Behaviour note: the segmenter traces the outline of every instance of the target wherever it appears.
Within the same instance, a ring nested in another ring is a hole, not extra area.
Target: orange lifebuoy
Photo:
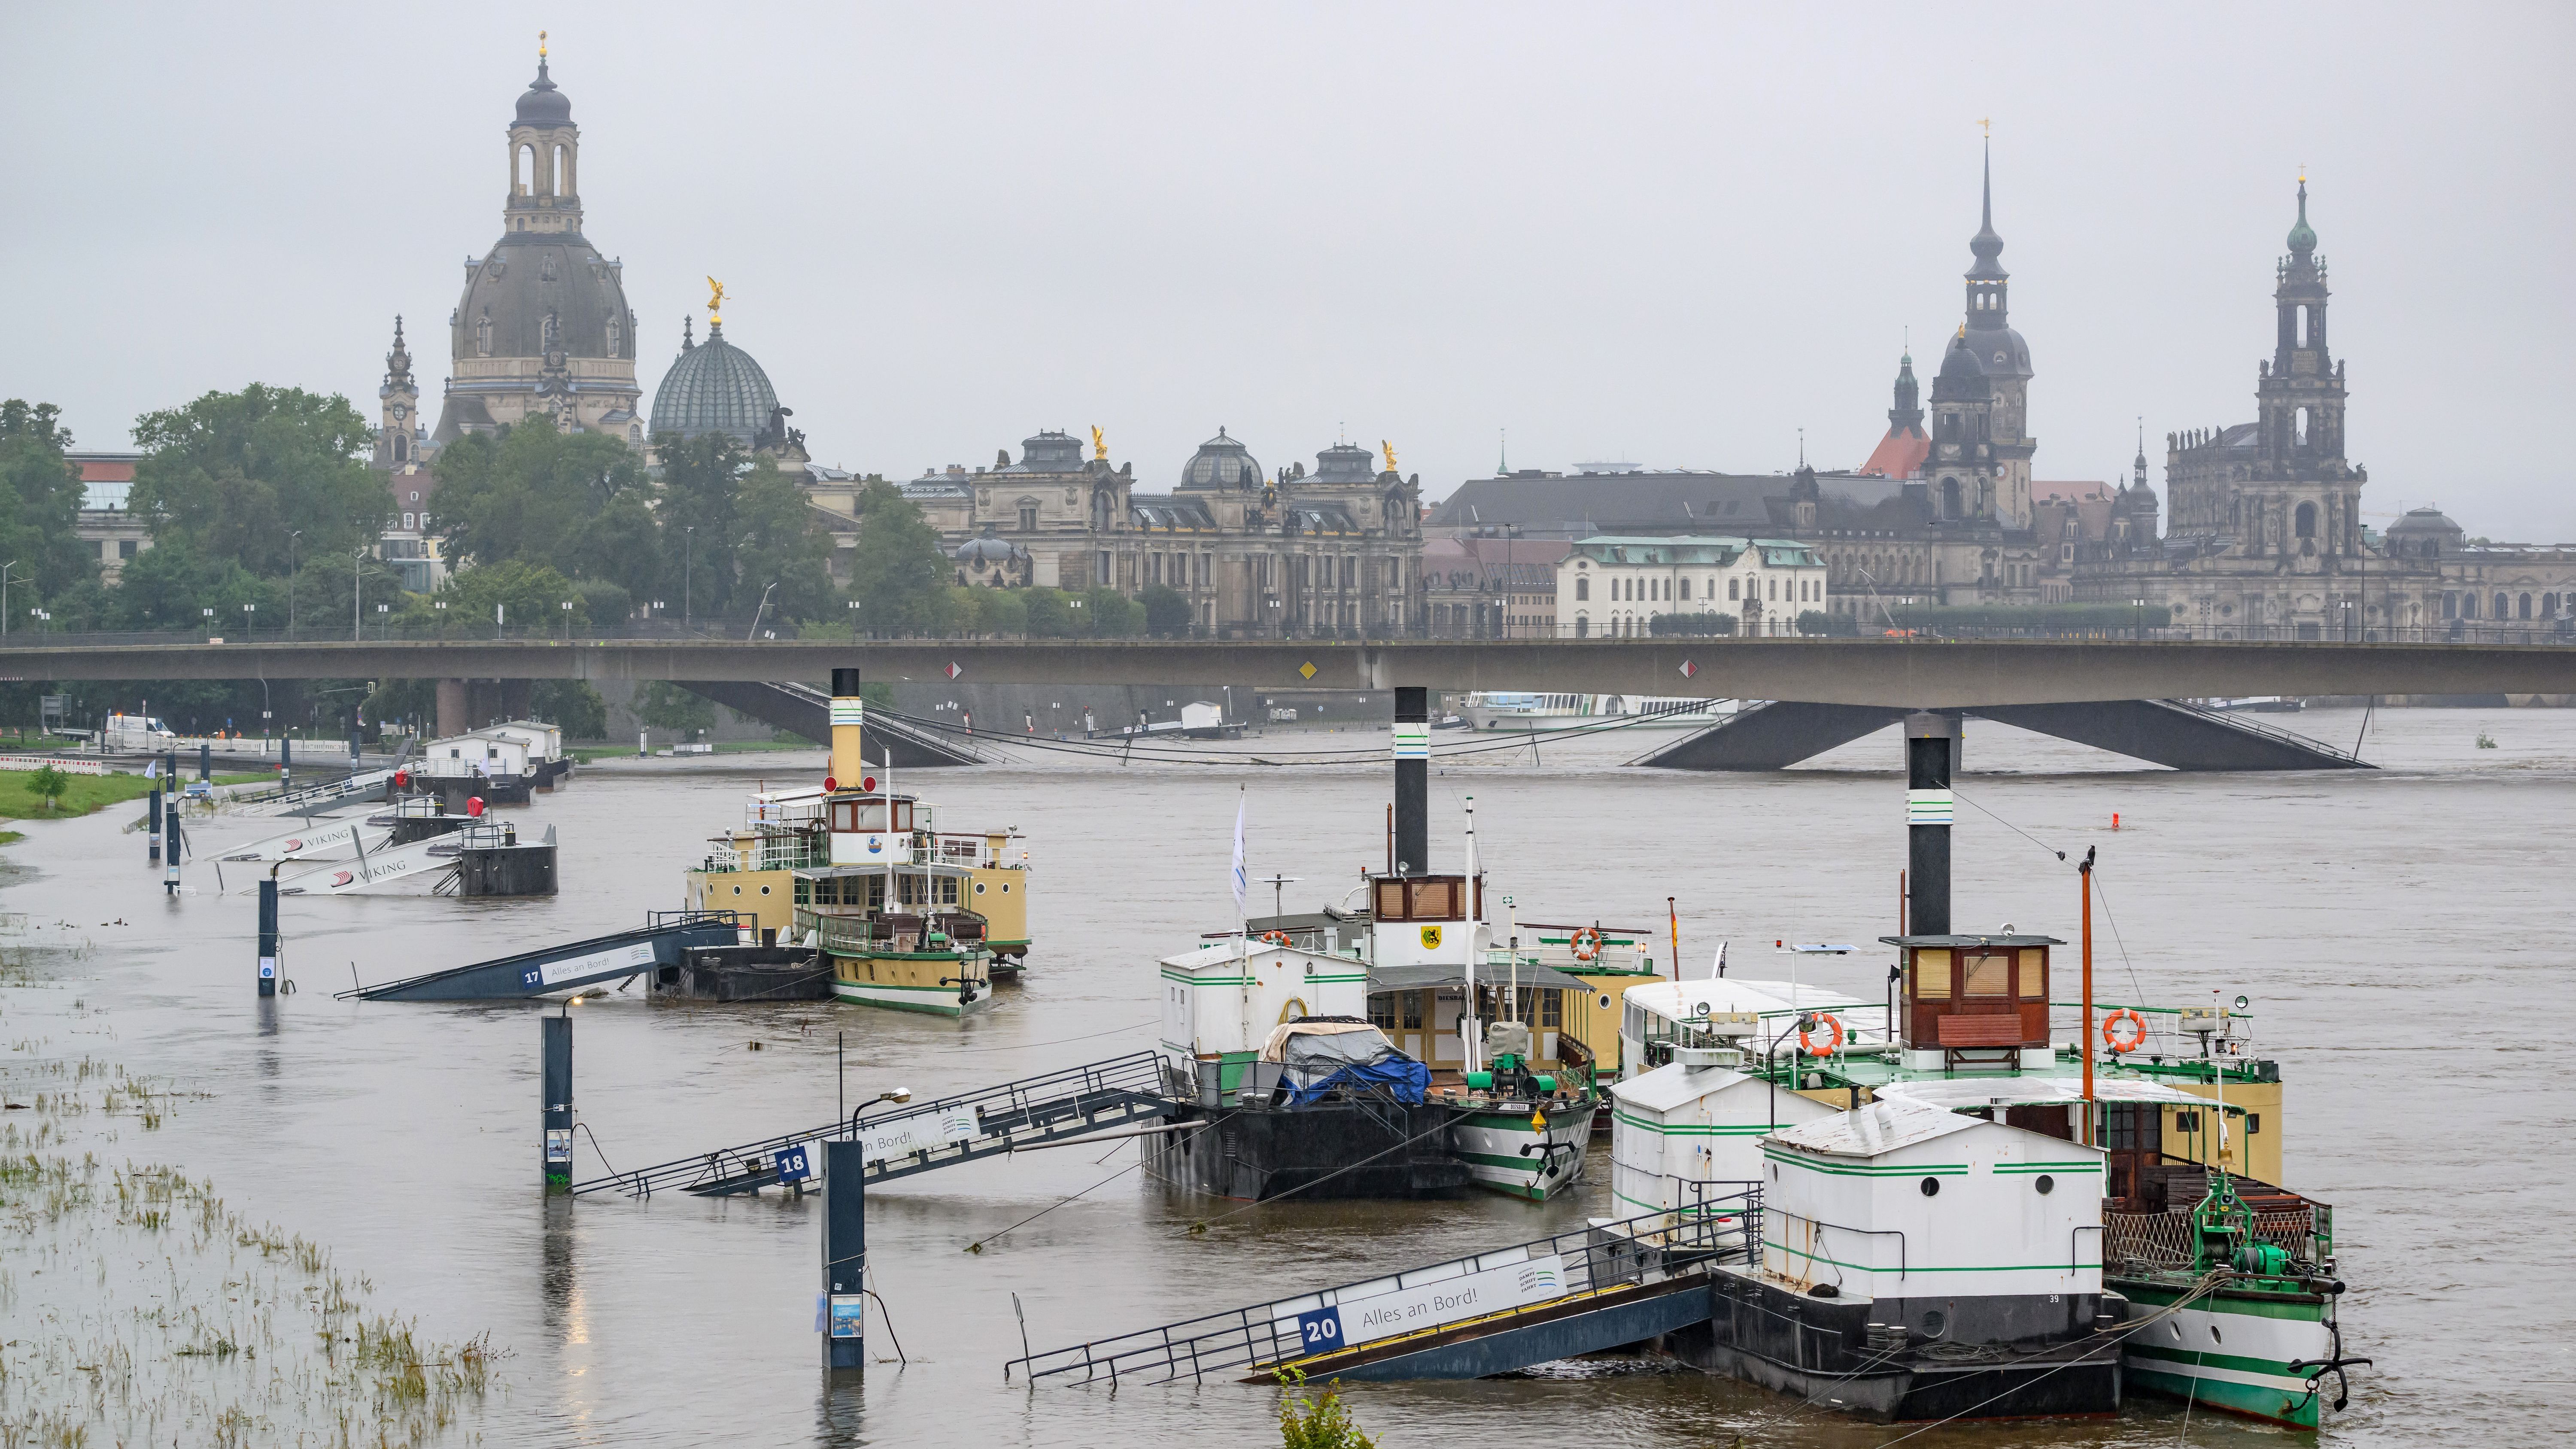
[[[1294,941],[1287,933],[1277,930],[1272,930],[1264,933],[1259,939],[1262,943],[1276,946],[1293,947]]]
[[[1801,1050],[1811,1055],[1831,1055],[1838,1051],[1845,1042],[1845,1029],[1837,1017],[1829,1014],[1818,1014],[1812,1020],[1829,1030],[1830,1038],[1829,1044],[1821,1051],[1816,1048],[1811,1038],[1810,1028],[1802,1027],[1798,1034]]]
[[[2134,1010],[2123,1008],[2112,1012],[2103,1020],[2102,1035],[2107,1048],[2114,1054],[2124,1054],[2136,1051],[2145,1043],[2149,1030],[2143,1016]],[[2124,1035],[2117,1028],[2125,1021],[2135,1029]]]
[[[1570,938],[1571,953],[1576,961],[1588,963],[1599,957],[1602,946],[1602,934],[1597,928],[1583,927],[1575,929]]]

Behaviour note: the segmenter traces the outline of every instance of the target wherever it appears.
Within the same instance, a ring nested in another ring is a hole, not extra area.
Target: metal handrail
[[[1436,1264],[1009,1360],[1004,1371],[1018,1370],[1029,1380],[1078,1375],[1085,1381],[1136,1375],[1160,1382],[1287,1362],[1306,1355],[1298,1320],[1301,1314],[1549,1257],[1564,1259],[1563,1293],[1518,1309],[1523,1312],[1698,1270],[1727,1255],[1747,1257],[1758,1238],[1761,1189],[1756,1183],[1722,1199],[1702,1202],[1695,1213],[1658,1212],[1568,1231]]]
[[[757,1177],[767,1170],[775,1152],[809,1142],[857,1140],[860,1134],[894,1121],[972,1108],[978,1125],[973,1141],[1000,1136],[1019,1127],[1081,1113],[1087,1104],[1163,1093],[1160,1054],[1147,1050],[1100,1062],[1061,1070],[939,1099],[864,1109],[831,1123],[574,1184],[574,1196],[612,1190],[643,1197],[654,1192],[710,1186],[732,1177]]]
[[[2244,716],[2241,712],[2216,710],[2182,699],[2165,699],[2158,702],[2191,713],[2204,719],[2236,727],[2267,738],[2324,753],[2339,758],[2358,761],[2357,755],[2321,741],[2278,727],[2264,724]]]

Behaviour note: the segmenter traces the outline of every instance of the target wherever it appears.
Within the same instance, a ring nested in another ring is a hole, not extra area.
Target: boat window
[[[1950,952],[1945,949],[1919,949],[1914,954],[1914,978],[1912,994],[1916,999],[1948,999],[1953,993],[1954,976]]]
[[[899,800],[892,802],[893,814],[893,830],[897,832],[911,832],[914,828],[914,810],[912,801]]]
[[[1400,993],[1402,1004],[1402,1022],[1404,1029],[1421,1030],[1424,1022],[1424,998],[1426,993],[1414,991]]]
[[[1368,997],[1368,1018],[1371,1025],[1383,1031],[1394,1028],[1396,1024],[1397,1005],[1396,1001],[1397,993],[1378,993]]]
[[[1409,880],[1410,896],[1408,918],[1418,920],[1455,920],[1463,917],[1460,900],[1462,883],[1455,879]]]
[[[2018,995],[2026,1000],[2045,1000],[2047,981],[2045,948],[2021,948],[2018,953]]]
[[[2011,954],[2004,952],[1964,952],[1964,988],[1962,994],[1967,997],[2008,997],[2011,993],[2010,974]]]
[[[1400,921],[1406,919],[1404,883],[1399,880],[1381,880],[1376,885],[1373,912],[1376,919],[1382,921]]]
[[[1549,989],[1536,992],[1538,1025],[1543,1029],[1560,1029],[1563,1024],[1562,991]]]

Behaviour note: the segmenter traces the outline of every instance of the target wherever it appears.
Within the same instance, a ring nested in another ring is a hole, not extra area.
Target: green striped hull
[[[1529,1113],[1465,1112],[1457,1119],[1453,1134],[1461,1157],[1469,1164],[1472,1182],[1478,1187],[1541,1203],[1566,1188],[1580,1175],[1595,1113],[1590,1102],[1562,1105],[1549,1117],[1544,1139],[1560,1148],[1544,1155],[1521,1150],[1539,1145],[1542,1134],[1531,1127]]]
[[[2327,1360],[2335,1351],[2335,1334],[2327,1319],[2331,1302],[2313,1295],[2222,1291],[2165,1314],[2185,1290],[2134,1279],[2106,1279],[2106,1286],[2129,1298],[2134,1327],[2122,1341],[2123,1369],[2129,1383],[2142,1390],[2299,1429],[2319,1428],[2323,1396],[2293,1362]]]

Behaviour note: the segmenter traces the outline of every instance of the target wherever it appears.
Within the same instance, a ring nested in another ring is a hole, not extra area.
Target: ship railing
[[[576,1184],[574,1195],[615,1192],[638,1196],[675,1190],[713,1195],[752,1191],[778,1182],[777,1153],[814,1142],[859,1140],[907,1119],[933,1127],[959,1117],[973,1124],[966,1136],[870,1160],[863,1169],[865,1181],[905,1175],[1007,1150],[1014,1143],[1117,1126],[1170,1111],[1160,1053],[1147,1050],[930,1101],[864,1108],[841,1120]]]
[[[1247,1374],[1289,1364],[1318,1351],[1309,1341],[1319,1320],[1337,1320],[1331,1347],[1343,1349],[1338,1326],[1349,1319],[1334,1310],[1499,1269],[1555,1263],[1559,1292],[1519,1304],[1505,1313],[1520,1313],[1704,1271],[1715,1261],[1749,1259],[1760,1243],[1760,1188],[1759,1184],[1710,1184],[1687,1212],[1659,1211],[1616,1222],[1599,1223],[1443,1262],[1010,1360],[1005,1371],[1038,1379],[1197,1381],[1212,1373]],[[1456,1328],[1453,1321],[1424,1327]]]

